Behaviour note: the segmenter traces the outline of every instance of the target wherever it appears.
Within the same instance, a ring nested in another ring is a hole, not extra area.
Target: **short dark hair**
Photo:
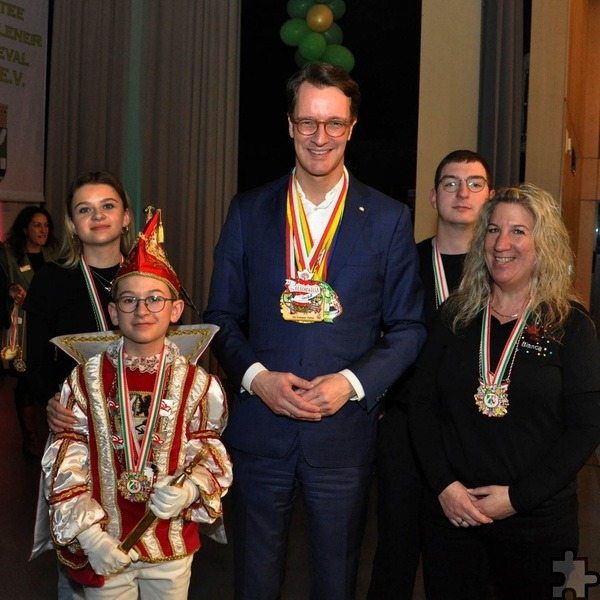
[[[451,152],[445,156],[439,164],[435,172],[434,185],[436,189],[440,182],[442,169],[446,165],[450,163],[471,163],[478,162],[482,164],[486,172],[486,178],[489,190],[493,188],[493,178],[488,164],[484,157],[477,152],[465,149],[459,149]]]
[[[352,78],[344,68],[326,63],[311,63],[306,65],[289,78],[286,86],[287,112],[289,116],[293,116],[296,107],[299,89],[302,83],[306,82],[318,88],[335,87],[344,93],[350,100],[350,115],[352,119],[357,119],[361,98],[360,89],[358,84]]]

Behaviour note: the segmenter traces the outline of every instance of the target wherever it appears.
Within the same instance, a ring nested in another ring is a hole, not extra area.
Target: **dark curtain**
[[[478,150],[487,160],[494,175],[494,186],[499,187],[512,185],[521,182],[521,155],[524,150],[526,114],[526,68],[527,62],[524,27],[526,22],[524,0],[485,0],[482,15],[482,50],[480,92],[480,104],[478,134]]]

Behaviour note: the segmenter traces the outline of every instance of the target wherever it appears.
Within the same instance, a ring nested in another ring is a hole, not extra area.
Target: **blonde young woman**
[[[54,336],[98,330],[112,329],[107,307],[111,299],[110,291],[113,277],[132,244],[133,236],[129,231],[132,215],[127,195],[120,181],[108,172],[90,171],[81,174],[71,183],[67,198],[65,221],[65,236],[60,258],[57,262],[47,263],[40,269],[31,285],[25,304],[29,322],[27,338],[29,351],[28,370],[29,383],[34,394],[45,402],[57,392],[60,384],[76,365],[66,354],[57,352],[49,340]]]
[[[48,340],[59,335],[112,329],[108,306],[111,301],[112,280],[132,245],[134,237],[129,228],[134,222],[128,197],[122,183],[112,174],[102,171],[86,171],[78,176],[70,185],[67,197],[65,220],[65,234],[60,260],[47,263],[36,273],[24,304],[28,317],[27,345],[29,349],[27,375],[30,390],[38,401],[45,403],[50,399],[48,406],[59,405],[53,398],[60,385],[77,364],[70,357],[55,348]],[[80,599],[84,598],[82,588],[69,580],[62,570],[58,574],[58,600]]]
[[[600,346],[592,320],[577,298],[572,281],[573,256],[559,207],[550,194],[531,183],[499,190],[482,208],[466,259],[461,286],[447,299],[419,357],[411,389],[411,428],[430,489],[423,506],[423,568],[427,600],[480,600],[486,597],[489,584],[497,589],[494,597],[503,600],[551,598],[553,586],[562,585],[562,575],[553,573],[553,561],[560,561],[569,548],[577,555],[578,537],[577,474],[600,442]]]

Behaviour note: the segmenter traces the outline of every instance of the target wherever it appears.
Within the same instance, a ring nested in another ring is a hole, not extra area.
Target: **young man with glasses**
[[[380,398],[416,357],[425,337],[417,256],[408,207],[357,180],[344,166],[345,149],[356,125],[360,94],[357,83],[341,68],[321,63],[308,65],[288,79],[288,130],[295,148],[295,167],[281,178],[233,199],[216,249],[210,296],[203,320],[221,327],[211,346],[233,389],[230,421],[224,437],[235,466],[233,529],[236,600],[276,600],[284,582],[289,525],[296,497],[302,496],[307,521],[311,600],[352,600],[355,596],[356,577],[371,481]]]
[[[179,280],[168,261],[158,237],[160,214],[159,210],[150,218],[133,249],[119,268],[113,282],[113,302],[108,306],[112,324],[122,332],[117,340],[109,342],[105,350],[77,366],[63,385],[60,402],[74,413],[75,425],[54,436],[43,457],[44,489],[49,506],[50,526],[58,555],[74,580],[85,586],[85,598],[95,600],[131,597],[183,600],[187,599],[193,555],[200,547],[198,523],[212,523],[222,515],[221,499],[232,482],[232,466],[220,437],[227,420],[227,408],[221,382],[187,359],[167,335],[170,325],[177,322],[184,308]],[[151,510],[146,530],[137,527],[147,516]]]
[[[420,557],[419,515],[423,481],[408,433],[408,417],[403,388],[412,371],[410,368],[396,384],[394,393],[387,395],[385,412],[379,424],[376,458],[378,539],[368,596],[368,600],[411,600]],[[417,243],[420,262],[420,274],[425,290],[424,309],[426,324],[431,326],[437,311],[447,296],[460,282],[463,262],[471,241],[473,229],[481,208],[493,195],[491,174],[486,161],[480,154],[469,150],[457,150],[448,154],[437,167],[430,199],[432,207],[437,210],[437,235]]]

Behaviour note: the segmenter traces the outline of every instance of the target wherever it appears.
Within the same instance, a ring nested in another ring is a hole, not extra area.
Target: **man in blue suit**
[[[234,392],[228,425],[223,436],[234,464],[233,532],[236,600],[277,600],[284,580],[288,531],[294,500],[302,493],[309,532],[311,600],[347,600],[354,599],[359,556],[367,508],[380,402],[389,386],[413,363],[427,335],[422,318],[423,297],[409,209],[403,204],[359,182],[344,167],[344,152],[357,120],[360,92],[357,83],[342,68],[321,63],[308,65],[291,77],[287,85],[289,134],[295,145],[295,168],[280,179],[234,197],[216,249],[210,296],[203,320],[221,327],[211,346]]]

